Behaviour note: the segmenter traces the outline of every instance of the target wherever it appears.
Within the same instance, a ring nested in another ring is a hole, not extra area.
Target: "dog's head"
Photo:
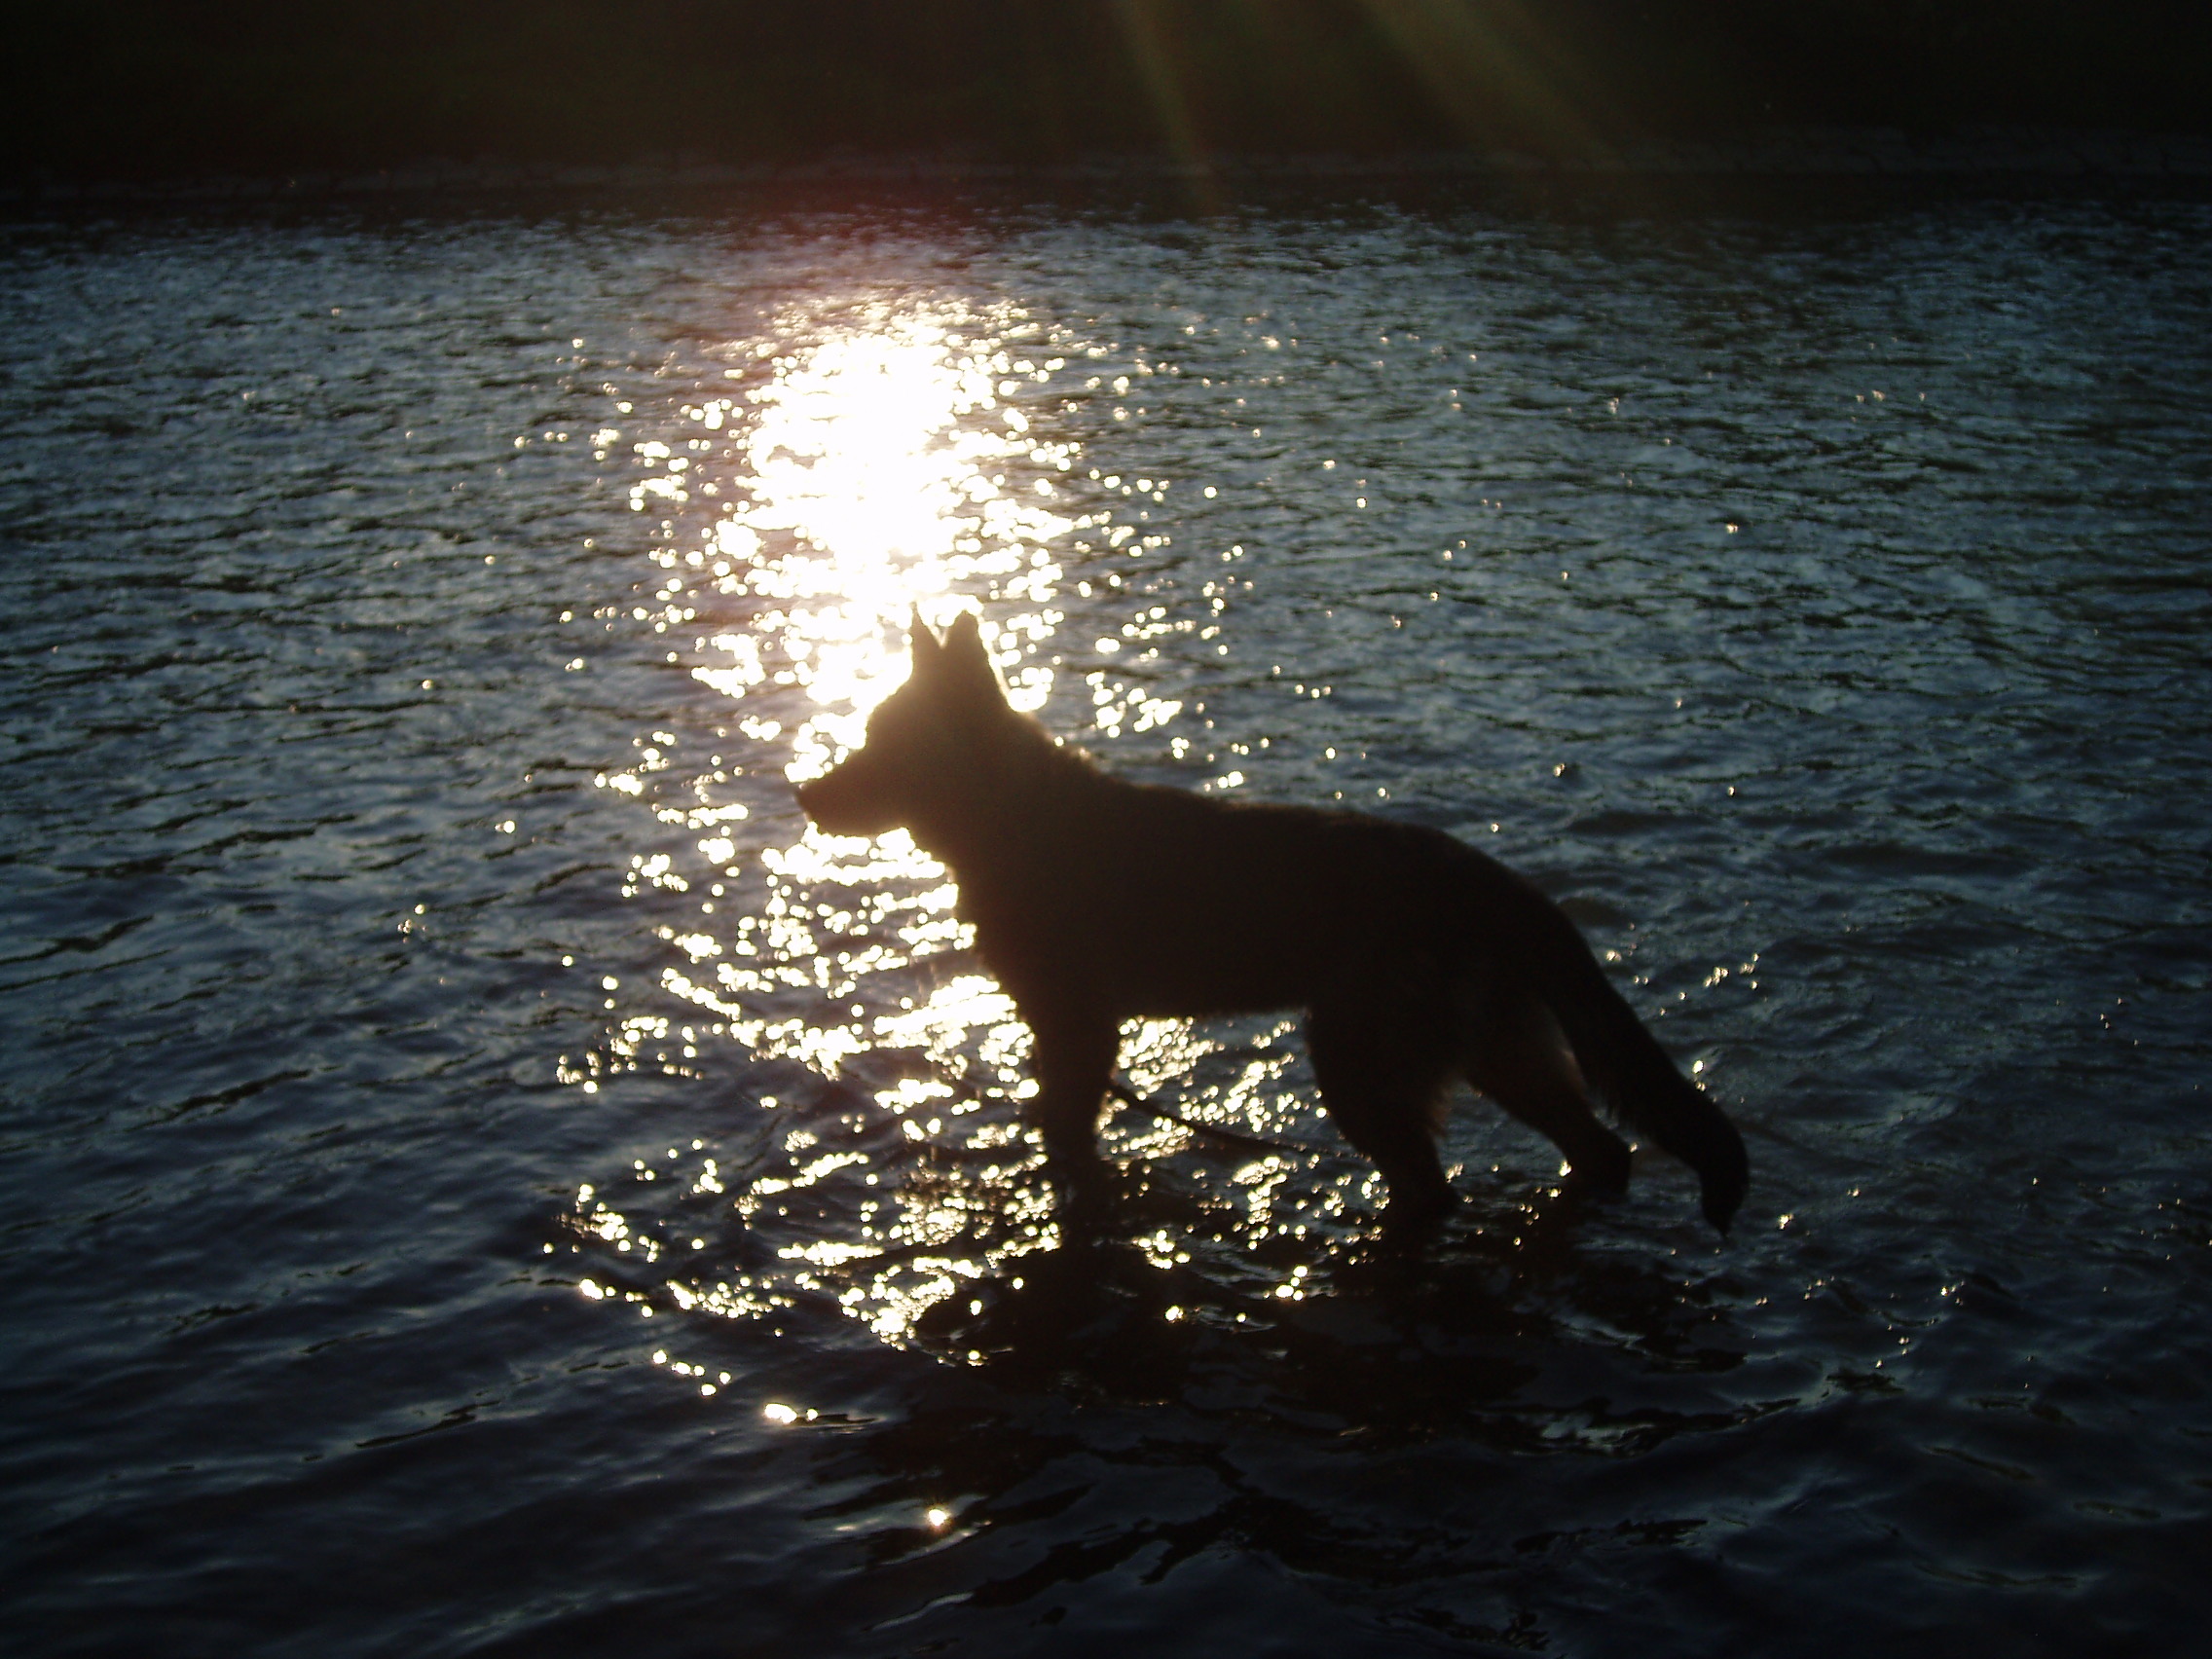
[[[972,612],[961,614],[939,641],[916,613],[910,628],[912,662],[909,679],[868,717],[865,745],[822,777],[796,787],[797,800],[810,819],[824,830],[840,835],[877,835],[901,827],[924,832],[968,799],[997,725],[1011,713]]]

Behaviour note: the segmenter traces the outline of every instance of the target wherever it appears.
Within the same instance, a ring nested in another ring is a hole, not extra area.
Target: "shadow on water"
[[[1721,1431],[1772,1408],[1704,1397],[1700,1382],[1745,1358],[1714,1289],[1661,1265],[1584,1249],[1603,1218],[1556,1188],[1520,1206],[1493,1197],[1469,1202],[1438,1237],[1408,1244],[1368,1229],[1289,1266],[1240,1255],[1245,1240],[1199,1202],[1191,1170],[1123,1170],[1119,1226],[1095,1240],[1046,1247],[967,1284],[914,1321],[912,1346],[944,1363],[969,1367],[980,1388],[950,1390],[906,1419],[839,1444],[816,1467],[818,1481],[844,1493],[816,1513],[826,1522],[906,1511],[923,1519],[871,1535],[866,1560],[888,1588],[903,1563],[935,1581],[928,1560],[947,1533],[1055,1535],[1054,1523],[1084,1510],[1048,1547],[977,1564],[934,1604],[878,1622],[886,1635],[934,1606],[1024,1609],[1050,1621],[1070,1591],[1118,1571],[1148,1587],[1208,1553],[1231,1553],[1366,1600],[1431,1580],[1460,1494],[1430,1509],[1419,1471],[1433,1447],[1508,1482],[1530,1456],[1641,1457],[1679,1436]],[[1515,1645],[1539,1636],[1524,1612],[1437,1634]],[[1515,1539],[1485,1538],[1498,1571],[1549,1544],[1540,1529]],[[1363,1489],[1397,1482],[1412,1513],[1377,1514]],[[1639,1521],[1648,1543],[1673,1543],[1704,1520]],[[1127,1235],[1149,1227],[1181,1239],[1171,1259]],[[1464,1538],[1443,1546],[1456,1573],[1469,1570]],[[1185,1489],[1185,1501],[1161,1501],[1161,1485]]]
[[[1725,1371],[1743,1356],[1714,1343],[1708,1291],[1648,1265],[1585,1260],[1576,1252],[1585,1204],[1559,1189],[1483,1222],[1461,1215],[1435,1238],[1397,1241],[1373,1229],[1346,1247],[1282,1269],[1222,1260],[1238,1243],[1234,1229],[1206,1233],[1204,1216],[1180,1215],[1204,1262],[1113,1235],[1038,1251],[930,1309],[914,1325],[918,1345],[943,1358],[977,1364],[1006,1387],[1129,1402],[1179,1402],[1198,1412],[1260,1416],[1315,1432],[1416,1441],[1440,1432],[1466,1435],[1504,1451],[1570,1444],[1644,1445],[1711,1420],[1647,1411],[1615,1418],[1602,1400],[1547,1401],[1530,1391],[1544,1371],[1539,1356],[1589,1345],[1598,1330],[1612,1338],[1611,1360],[1658,1370]],[[1165,1219],[1161,1184],[1124,1172],[1124,1212],[1140,1226]]]

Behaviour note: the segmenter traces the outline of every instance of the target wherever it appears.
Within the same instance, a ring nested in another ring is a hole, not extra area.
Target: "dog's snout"
[[[872,836],[899,827],[903,821],[903,796],[897,776],[866,755],[851,755],[825,775],[793,786],[794,797],[810,822],[829,834]]]
[[[803,813],[819,823],[826,812],[833,811],[835,806],[834,774],[827,774],[795,785],[793,791],[794,796]]]

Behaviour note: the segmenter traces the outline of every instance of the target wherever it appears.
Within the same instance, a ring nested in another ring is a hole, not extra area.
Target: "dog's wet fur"
[[[1724,1234],[1743,1198],[1749,1170],[1742,1138],[1716,1105],[1681,1075],[1611,984],[1568,917],[1521,876],[1441,831],[1354,813],[1231,800],[1116,779],[1008,704],[973,614],[960,615],[940,640],[915,616],[910,679],[869,717],[865,747],[796,793],[803,810],[825,832],[870,836],[901,828],[952,870],[980,953],[1034,1034],[1035,1110],[1053,1177],[1074,1216],[1095,1215],[1105,1189],[1095,1135],[1126,1019],[1300,1010],[1322,1101],[1346,1137],[1388,1181],[1387,1222],[1399,1228],[1432,1223],[1454,1200],[1436,1150],[1446,1088],[1456,1076],[1557,1144],[1578,1188],[1606,1195],[1626,1189],[1631,1148],[1593,1112],[1593,1099],[1697,1171],[1705,1216]]]

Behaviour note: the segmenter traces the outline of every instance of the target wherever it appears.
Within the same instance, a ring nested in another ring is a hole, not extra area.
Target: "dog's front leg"
[[[1041,1016],[1028,1016],[1034,1040],[1033,1063],[1039,1087],[1034,1111],[1046,1150],[1050,1174],[1061,1196],[1063,1223],[1086,1225],[1097,1221],[1106,1199],[1105,1166],[1097,1151],[1095,1132],[1119,1050],[1119,1025],[1109,1016],[1086,1011],[1056,1009]]]

